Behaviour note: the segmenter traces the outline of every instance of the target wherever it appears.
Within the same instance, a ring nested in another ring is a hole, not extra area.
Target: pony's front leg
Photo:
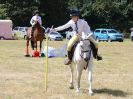
[[[26,48],[26,55],[24,56],[29,57],[30,57],[29,50],[29,38],[27,36]]]
[[[79,94],[80,90],[80,81],[82,73],[83,67],[79,64],[76,65],[77,73],[77,81],[76,92],[78,92]]]
[[[92,86],[92,72],[93,64],[93,60],[90,60],[88,66],[88,76],[89,86],[90,84],[89,89],[89,94],[92,95],[93,95]]]
[[[31,40],[31,44],[32,50],[32,57],[34,52],[34,46],[35,48],[34,43],[34,42],[35,41]]]
[[[40,52],[41,54],[42,45],[42,41],[40,41]]]
[[[72,64],[68,65],[70,66],[70,75],[71,73],[70,77],[71,75],[70,80],[69,87],[70,89],[74,89],[73,78],[73,69]]]
[[[37,40],[36,42],[35,40],[34,45],[36,49],[37,52]]]

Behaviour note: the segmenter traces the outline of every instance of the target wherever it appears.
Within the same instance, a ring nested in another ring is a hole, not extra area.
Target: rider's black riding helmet
[[[37,10],[36,9],[33,13],[33,15],[39,14],[39,11]]]
[[[78,16],[79,18],[80,14],[80,11],[77,9],[71,9],[70,12],[70,17],[74,16]]]

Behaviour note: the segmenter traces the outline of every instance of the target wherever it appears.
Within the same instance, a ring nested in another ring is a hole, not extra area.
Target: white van
[[[7,39],[12,39],[12,20],[0,20],[0,40]]]

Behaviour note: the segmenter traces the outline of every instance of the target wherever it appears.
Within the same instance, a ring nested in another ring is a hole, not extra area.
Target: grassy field
[[[0,73],[0,99],[133,99],[133,44],[130,40],[126,40],[122,43],[118,42],[106,43],[108,42],[100,42],[99,45],[100,52],[103,57],[103,61],[98,61],[94,60],[93,79],[93,89],[95,93],[93,96],[89,96],[87,90],[88,88],[87,71],[84,71],[82,76],[81,83],[81,93],[76,93],[75,90],[71,90],[68,88],[69,78],[70,77],[69,72],[69,67],[64,65],[63,62],[64,62],[64,58],[50,58],[49,61],[49,72],[48,89],[46,93],[45,88],[45,58],[28,58],[24,57],[25,49],[25,41],[23,40],[19,40],[7,41],[1,40],[3,41],[0,41]],[[67,42],[65,41],[59,41],[55,42],[50,40],[49,45],[57,48],[65,43]],[[76,82],[76,74],[75,72],[75,77],[74,82]]]

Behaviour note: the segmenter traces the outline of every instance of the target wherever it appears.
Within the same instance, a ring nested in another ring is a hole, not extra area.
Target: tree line
[[[122,32],[129,32],[129,30],[133,25],[133,16],[132,18],[133,12],[133,1],[131,0],[0,0],[0,19],[11,19],[13,22],[15,27],[16,26],[30,26],[29,22],[32,16],[32,12],[36,9],[38,9],[42,18],[44,27],[49,27],[53,25],[56,27],[65,23],[70,19],[69,14],[69,9],[74,8],[78,8],[81,12],[81,18],[83,18],[86,20],[93,30],[97,28],[114,28],[119,30]]]

